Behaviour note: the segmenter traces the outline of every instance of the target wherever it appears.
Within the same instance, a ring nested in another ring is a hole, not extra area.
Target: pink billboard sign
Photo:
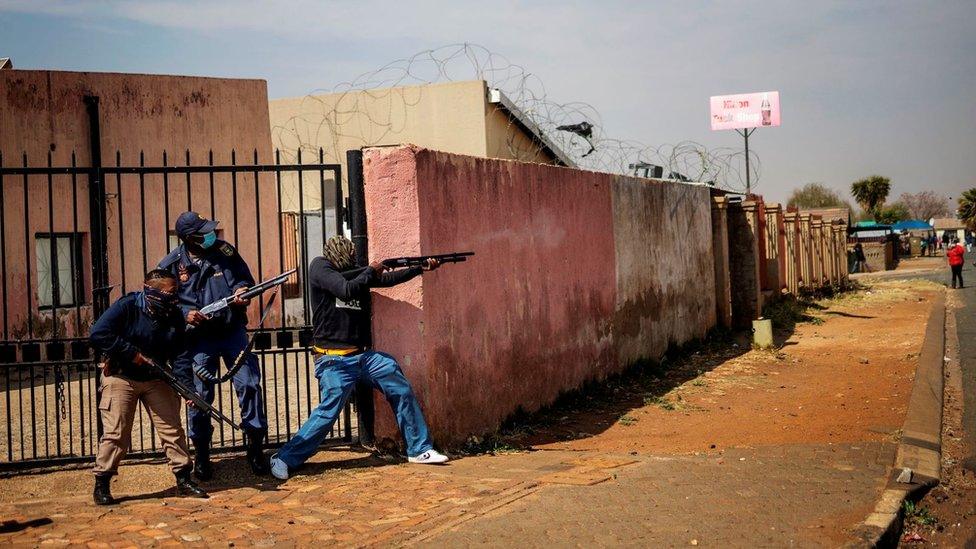
[[[743,129],[761,127],[771,127],[780,126],[780,103],[778,91],[718,96],[710,97],[711,125],[711,130]]]

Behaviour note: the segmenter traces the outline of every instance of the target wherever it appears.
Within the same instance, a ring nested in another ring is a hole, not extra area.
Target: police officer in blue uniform
[[[95,480],[93,499],[98,506],[116,503],[110,492],[110,480],[117,472],[119,463],[130,449],[134,416],[141,401],[148,412],[176,478],[176,490],[179,495],[205,498],[208,494],[191,480],[191,461],[181,420],[183,401],[152,366],[170,364],[183,347],[185,323],[178,308],[177,280],[171,272],[155,269],[146,275],[142,292],[124,295],[103,313],[91,329],[90,344],[101,353],[104,359],[98,410],[104,429],[100,439],[94,468]]]
[[[192,371],[200,367],[216,376],[221,358],[227,368],[231,368],[239,354],[247,346],[246,315],[247,300],[237,299],[232,306],[208,318],[198,310],[219,299],[239,294],[256,284],[247,265],[233,246],[215,237],[217,222],[203,218],[194,211],[181,213],[175,224],[175,230],[182,243],[159,263],[159,267],[175,274],[180,282],[179,293],[180,308],[190,328],[186,338],[187,349],[177,358],[175,371],[186,379],[192,377],[198,393],[212,404],[214,397],[214,383],[193,375]],[[244,358],[245,363],[232,379],[241,409],[241,426],[245,433],[248,463],[256,475],[266,475],[269,471],[268,461],[262,449],[268,431],[261,386],[261,374],[256,356],[249,352]],[[192,407],[189,416],[189,435],[196,453],[193,473],[202,480],[209,480],[214,475],[209,453],[213,429],[210,416]]]

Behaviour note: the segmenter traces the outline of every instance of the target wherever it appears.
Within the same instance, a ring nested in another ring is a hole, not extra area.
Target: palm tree
[[[877,175],[873,175],[856,181],[851,185],[851,194],[858,203],[865,211],[873,216],[877,215],[879,209],[884,203],[890,191],[890,179],[886,177]]]
[[[964,191],[958,200],[959,205],[958,212],[958,217],[970,228],[976,227],[976,188],[971,188],[971,189]]]

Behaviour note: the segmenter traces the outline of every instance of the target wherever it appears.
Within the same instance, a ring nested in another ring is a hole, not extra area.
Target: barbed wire
[[[550,97],[542,80],[521,66],[481,45],[461,43],[442,46],[399,59],[329,89],[317,88],[301,99],[298,112],[271,130],[276,144],[285,157],[302,150],[314,157],[322,146],[328,161],[340,161],[344,152],[342,144],[353,142],[361,146],[386,144],[406,127],[411,108],[420,103],[425,85],[468,80],[483,80],[492,88],[500,90],[539,130],[546,139],[557,147],[579,168],[603,172],[634,175],[648,164],[661,166],[664,178],[703,182],[732,191],[744,191],[744,152],[727,147],[711,149],[693,140],[654,146],[635,140],[622,140],[610,136],[597,109],[586,102],[557,102]],[[538,161],[545,144],[534,134],[529,140],[509,116],[505,144],[509,156],[515,160]],[[753,188],[760,179],[762,165],[754,151],[750,156]],[[585,123],[590,126],[577,133],[560,128]]]

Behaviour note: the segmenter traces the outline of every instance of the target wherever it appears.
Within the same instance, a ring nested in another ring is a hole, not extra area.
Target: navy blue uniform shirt
[[[93,347],[108,357],[112,364],[113,374],[136,381],[146,381],[159,378],[150,369],[140,365],[133,364],[132,359],[138,351],[160,365],[172,362],[183,349],[183,339],[185,322],[176,312],[170,318],[154,319],[145,312],[145,300],[142,292],[134,292],[121,297],[105,311],[93,326],[90,333],[90,341]]]
[[[180,307],[184,316],[191,310],[197,310],[219,299],[233,295],[238,288],[255,286],[255,282],[247,265],[231,244],[218,240],[215,244],[203,252],[202,256],[192,259],[182,244],[167,255],[159,264],[159,268],[167,270],[176,275],[179,282],[179,295]],[[193,330],[204,332],[217,332],[231,328],[242,328],[247,324],[246,308],[233,306],[220,312]]]

